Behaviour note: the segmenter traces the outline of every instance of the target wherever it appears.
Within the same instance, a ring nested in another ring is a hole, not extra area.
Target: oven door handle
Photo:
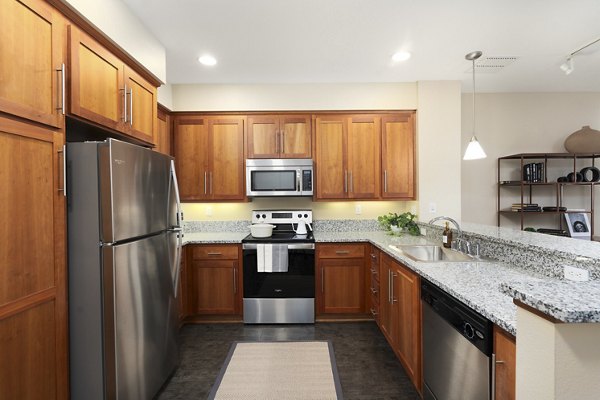
[[[310,250],[315,248],[315,244],[313,243],[280,243],[287,245],[288,249],[291,250],[303,250],[305,249]],[[257,249],[257,244],[255,243],[245,243],[241,246],[243,250],[253,250]],[[266,242],[265,240],[265,244],[276,244],[273,242]]]

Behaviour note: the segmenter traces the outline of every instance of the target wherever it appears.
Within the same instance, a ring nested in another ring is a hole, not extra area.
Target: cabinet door
[[[415,199],[415,165],[414,154],[415,150],[414,113],[405,113],[404,114],[392,116],[384,116],[382,119],[382,169],[383,177],[382,198]]]
[[[348,197],[355,199],[372,199],[379,198],[379,175],[380,152],[379,148],[380,138],[380,118],[375,116],[358,116],[351,117],[348,127]]]
[[[214,200],[241,200],[245,199],[244,176],[245,167],[244,166],[244,118],[228,117],[230,118],[212,118],[208,119],[209,142],[209,171],[208,173],[210,198]]]
[[[308,115],[300,115],[296,116],[282,116],[280,119],[280,158],[311,158],[311,117]]]
[[[128,114],[126,125],[128,134],[138,139],[148,143],[154,143],[154,138],[156,129],[157,103],[157,89],[128,67],[124,67],[125,79],[125,90],[128,92],[126,98],[128,102],[126,109]]]
[[[515,338],[494,325],[494,352],[496,356],[496,377],[495,398],[498,400],[515,400],[515,384],[516,362],[516,347]]]
[[[65,232],[65,200],[62,190],[64,184],[62,147],[64,140],[62,133],[8,119],[0,118],[0,159],[2,163],[0,170],[0,219],[6,227],[0,233],[0,331],[0,351],[3,365],[0,369],[0,399],[64,399],[68,398],[67,363],[67,326]]]
[[[404,266],[396,264],[394,268],[394,290],[397,301],[394,305],[397,310],[397,330],[396,349],[400,359],[409,377],[420,391],[421,384],[421,332],[420,285],[418,276]]]
[[[171,142],[172,135],[171,128],[171,116],[166,112],[159,108],[157,112],[157,127],[154,142],[156,146],[154,150],[167,155],[172,155]]]
[[[347,175],[346,164],[347,118],[342,116],[318,116],[315,121],[315,147],[316,181],[316,199],[340,199],[347,198]]]
[[[316,283],[320,289],[320,293],[319,312],[323,314],[332,313],[354,313],[358,314],[364,312],[364,259],[319,259],[319,279]]]
[[[192,307],[192,314],[237,314],[237,293],[238,289],[237,274],[237,261],[227,260],[215,260],[213,261],[193,261],[191,267],[191,275],[192,285],[190,302]]]
[[[174,142],[175,146],[174,150],[179,189],[181,199],[185,201],[198,200],[208,200],[208,131],[206,119],[195,117],[182,117],[175,120]]]
[[[70,91],[70,112],[80,117],[115,130],[123,130],[127,114],[124,110],[126,93],[124,89],[123,76],[123,63],[111,53],[101,46],[93,39],[73,26],[69,26],[69,40],[71,84]]]
[[[41,0],[2,0],[0,16],[0,83],[0,111],[13,114],[24,118],[54,127],[62,127],[64,110],[62,106],[65,93],[62,91],[65,76],[63,50],[64,26],[62,16]]]
[[[253,117],[248,117],[248,158],[279,158],[281,136],[279,133],[279,119],[275,116],[257,116]]]

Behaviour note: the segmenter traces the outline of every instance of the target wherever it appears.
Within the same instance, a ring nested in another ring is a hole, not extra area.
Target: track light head
[[[560,69],[567,75],[568,75],[573,72],[574,68],[573,56],[569,56],[564,63],[560,65]]]

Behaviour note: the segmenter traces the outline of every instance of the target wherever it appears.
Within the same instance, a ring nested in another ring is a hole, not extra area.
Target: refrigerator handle
[[[183,215],[181,207],[181,202],[178,187],[178,183],[176,174],[175,169],[175,161],[171,159],[171,175],[173,180],[173,184],[175,195],[177,207],[177,227],[182,227]]]

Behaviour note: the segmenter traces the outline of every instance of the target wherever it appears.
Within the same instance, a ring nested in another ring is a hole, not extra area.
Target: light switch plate
[[[435,202],[430,202],[429,205],[429,213],[431,213],[433,214],[437,212],[437,206]]]
[[[355,213],[356,215],[360,215],[362,212],[362,206],[360,205],[355,205]]]
[[[574,267],[567,265],[563,265],[564,271],[564,275],[565,279],[573,281],[583,282],[589,280],[589,271],[584,269]]]

